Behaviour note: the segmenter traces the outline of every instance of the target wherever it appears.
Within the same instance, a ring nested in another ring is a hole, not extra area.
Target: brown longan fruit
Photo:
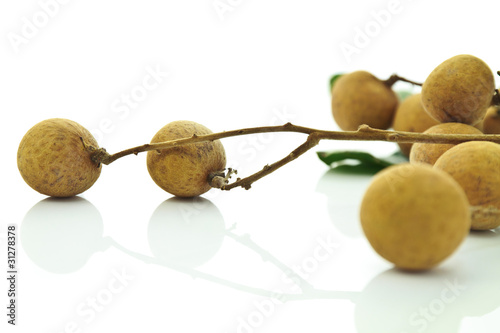
[[[499,170],[500,162],[500,145],[491,142],[479,141],[470,141],[457,145],[446,152],[436,161],[434,168],[442,170],[451,175],[460,185],[464,190],[467,196],[471,206],[472,216],[472,222],[471,229],[476,230],[484,230],[497,228],[500,224],[500,174]]]
[[[492,71],[484,61],[472,55],[457,55],[445,61],[436,67],[430,74],[425,81],[422,87],[422,100],[425,110],[433,117],[441,122],[458,122],[471,125],[475,125],[483,119],[487,109],[490,105],[494,94],[494,77]]]
[[[487,110],[486,114],[482,122],[478,123],[479,124],[475,126],[479,129],[485,134],[500,134],[500,106],[490,106]]]
[[[360,125],[365,124],[378,129],[386,129],[390,127],[398,102],[397,97],[393,90],[382,81],[370,73],[365,71],[356,71],[351,73],[345,74],[338,78],[332,89],[332,113],[335,121],[342,130],[351,131],[357,130]]]
[[[413,165],[406,163],[388,167],[377,174],[373,179],[362,200],[360,214],[361,224],[365,235],[371,245],[377,253],[397,267],[408,270],[425,270],[434,267],[452,254],[462,242],[470,229],[470,214],[468,201],[463,189],[451,176],[444,172],[424,164]]]
[[[420,133],[435,125],[440,123],[429,115],[424,109],[421,100],[421,94],[419,93],[410,96],[401,102],[396,110],[392,126],[395,131],[416,132]],[[409,156],[412,145],[411,143],[398,143],[401,151],[405,156]]]
[[[99,146],[89,131],[79,124],[71,120],[59,118],[54,118],[42,121],[32,127],[24,136],[18,148],[17,159],[18,168],[25,182],[35,190],[46,195],[56,197],[69,197],[82,193],[91,187],[100,176],[101,168],[100,164],[93,162],[91,156],[91,151]]]
[[[226,162],[225,151],[219,139],[212,142],[203,142],[174,147],[159,151],[149,151],[147,155],[147,167],[150,175],[157,185],[167,192],[180,197],[192,197],[200,195],[211,189],[208,178],[212,173],[224,171]],[[175,121],[166,125],[157,132],[150,143],[155,143],[178,139],[211,134],[212,132],[204,126],[192,121],[187,121]]]
[[[425,163],[433,165],[442,154],[449,149],[455,146],[454,144],[414,143],[410,152],[410,163]],[[480,130],[472,126],[460,123],[441,123],[430,128],[423,132],[427,134],[474,134],[479,135],[483,133]]]

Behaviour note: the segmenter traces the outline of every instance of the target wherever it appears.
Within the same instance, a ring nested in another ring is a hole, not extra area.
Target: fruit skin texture
[[[436,67],[430,74],[425,81],[422,87],[422,102],[426,111],[433,117],[441,122],[457,122],[474,125],[482,120],[491,102],[494,92],[494,77],[492,72],[488,65],[478,58],[471,55],[457,55],[445,61]]]
[[[332,89],[332,113],[335,120],[338,125],[342,130],[351,131],[357,130],[360,125],[365,124],[378,129],[386,129],[390,127],[398,102],[396,94],[380,80],[367,71],[356,71],[351,73],[345,74],[336,81]]]
[[[396,131],[416,132],[421,133],[433,126],[440,123],[429,115],[424,109],[421,100],[421,94],[415,94],[408,97],[399,104],[395,114],[392,127]],[[412,145],[411,143],[398,143],[401,151],[405,156],[409,156]]]
[[[455,145],[451,144],[436,144],[414,143],[410,153],[410,163],[425,163],[433,165],[440,156]],[[443,123],[434,126],[425,131],[426,134],[474,134],[479,135],[483,133],[480,130],[472,126],[460,123]]]
[[[91,152],[88,147],[98,148],[98,144],[89,131],[79,124],[71,120],[59,118],[52,118],[40,122],[32,127],[24,136],[18,148],[17,159],[18,168],[25,182],[35,190],[45,195],[56,197],[70,197],[82,193],[91,187],[100,176],[101,166],[91,160]]]
[[[490,106],[487,110],[486,114],[482,122],[479,123],[476,127],[481,130],[485,134],[500,134],[500,106]]]
[[[443,170],[452,176],[460,185],[464,190],[467,196],[471,206],[472,216],[472,222],[471,229],[476,230],[486,230],[495,228],[500,226],[500,174],[498,170],[500,163],[500,145],[494,143],[481,141],[470,141],[455,146],[442,155],[435,163],[434,168]]]
[[[368,240],[376,252],[399,268],[409,270],[424,270],[429,269],[437,265],[454,252],[462,242],[470,230],[470,218],[469,205],[464,191],[452,177],[446,173],[423,164],[414,165],[406,163],[385,168],[374,177],[365,194],[361,206],[360,217],[363,230]]]
[[[204,142],[186,145],[167,149],[160,152],[156,151],[149,151],[147,155],[147,166],[150,175],[157,185],[167,192],[180,197],[192,197],[200,195],[211,189],[207,179],[210,173],[224,170],[226,162],[225,151],[220,140],[212,142]],[[158,131],[151,141],[151,143],[155,143],[183,138],[191,137],[195,134],[199,136],[213,133],[209,129],[204,126],[192,121],[175,121],[166,125]]]

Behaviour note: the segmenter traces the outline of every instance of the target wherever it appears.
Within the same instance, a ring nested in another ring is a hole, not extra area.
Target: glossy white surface
[[[383,157],[397,148],[391,143],[322,142],[318,147],[254,185],[251,190],[212,191],[195,200],[177,200],[156,186],[146,172],[145,155],[131,156],[105,167],[98,182],[80,197],[66,200],[47,199],[29,188],[20,177],[15,163],[17,146],[25,132],[38,121],[56,116],[74,119],[100,136],[100,143],[111,152],[148,142],[158,129],[172,120],[193,119],[216,131],[288,122],[324,129],[337,129],[330,115],[328,80],[331,74],[366,68],[383,79],[395,72],[421,82],[438,63],[455,54],[470,53],[484,59],[496,72],[500,64],[492,43],[500,5],[477,1],[477,10],[455,2],[399,1],[400,10],[348,63],[340,48],[341,42],[352,43],[358,27],[364,28],[376,19],[372,15],[397,3],[389,1],[333,2],[227,1],[232,7],[221,20],[211,1],[150,1],[68,1],[16,54],[8,38],[1,45],[0,106],[5,121],[0,132],[3,145],[0,236],[3,277],[6,275],[6,224],[18,225],[18,326],[8,325],[3,307],[1,327],[9,332],[111,332],[134,331],[161,332],[463,332],[497,332],[500,302],[499,274],[500,236],[498,232],[471,233],[456,253],[433,271],[417,274],[401,272],[375,254],[362,234],[358,217],[359,203],[371,177],[332,172],[314,156],[318,150],[361,149]],[[230,165],[243,177],[282,157],[306,139],[300,134],[274,134],[223,140]],[[19,1],[0,4],[0,25],[3,34],[20,33],[24,17],[31,17],[41,9],[38,2]],[[146,81],[147,97],[127,108],[122,96],[139,91]],[[0,304],[7,304],[7,282],[2,278]],[[149,78],[157,71],[157,85]]]

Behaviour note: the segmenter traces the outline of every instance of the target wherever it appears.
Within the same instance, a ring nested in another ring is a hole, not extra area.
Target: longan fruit
[[[416,132],[420,133],[435,125],[439,124],[438,121],[428,115],[428,113],[424,110],[421,99],[421,94],[419,93],[410,96],[401,102],[396,110],[392,126],[395,131]],[[411,143],[398,143],[401,151],[405,156],[409,156],[412,145]]]
[[[482,122],[479,123],[476,127],[481,130],[484,134],[500,134],[500,106],[490,106],[487,110],[486,114]]]
[[[440,156],[449,149],[455,146],[454,144],[414,143],[410,152],[410,163],[425,163],[433,165]],[[430,134],[474,134],[479,135],[483,133],[480,130],[472,126],[460,123],[442,123],[431,127],[423,133]]]
[[[397,97],[393,90],[382,81],[370,73],[365,71],[356,71],[341,76],[335,83],[332,89],[332,113],[335,121],[342,130],[351,131],[357,130],[360,125],[365,124],[378,129],[386,129],[390,127],[398,102]]]
[[[499,170],[500,162],[500,145],[491,142],[479,141],[470,141],[457,145],[446,152],[436,161],[434,168],[442,170],[451,175],[460,185],[464,190],[467,196],[471,206],[472,216],[472,222],[471,229],[476,230],[485,230],[497,228],[500,224],[500,174]]]
[[[147,167],[150,175],[158,186],[169,193],[181,197],[192,197],[200,195],[211,189],[208,179],[209,175],[216,172],[224,170],[226,162],[225,151],[220,140],[210,142],[203,142],[174,147],[159,151],[149,151],[147,155]],[[194,135],[198,136],[211,134],[212,132],[204,126],[192,121],[187,121],[175,121],[166,125],[157,132],[150,143],[155,143],[190,137]]]
[[[82,193],[91,187],[100,176],[101,165],[92,161],[91,156],[92,149],[96,149],[98,145],[91,133],[78,123],[67,119],[55,118],[39,122],[35,125],[25,134],[20,143],[17,154],[17,160],[18,168],[25,182],[35,190],[45,195],[56,197],[70,197]]]
[[[439,65],[432,71],[423,84],[422,89],[422,102],[426,111],[437,120],[441,122],[458,122],[471,125],[475,125],[483,119],[487,109],[490,106],[495,90],[493,73],[486,63],[474,56],[470,55],[457,55],[445,61]]]
[[[376,175],[369,186],[362,200],[360,215],[361,224],[366,237],[376,252],[399,268],[407,270],[427,270],[437,265],[452,254],[462,242],[470,229],[470,214],[468,201],[464,191],[456,181],[447,173],[424,164],[415,165],[407,163],[387,167]]]

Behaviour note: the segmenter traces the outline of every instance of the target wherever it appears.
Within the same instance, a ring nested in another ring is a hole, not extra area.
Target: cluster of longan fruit
[[[468,141],[457,145],[427,143],[399,144],[401,152],[409,157],[409,162],[385,169],[374,177],[363,198],[360,215],[363,230],[370,243],[377,253],[400,268],[411,270],[432,269],[455,251],[471,230],[488,230],[500,227],[500,144],[484,141]],[[494,74],[485,62],[473,55],[457,55],[439,64],[427,77],[420,92],[409,97],[400,103],[391,87],[368,72],[361,71],[345,74],[336,81],[332,90],[332,113],[339,127],[345,130],[356,130],[362,123],[381,130],[391,127],[396,131],[421,132],[431,134],[500,134],[500,109],[494,102],[499,92],[495,89]]]
[[[35,125],[25,134],[18,148],[17,161],[19,170],[26,183],[34,189],[42,194],[54,197],[70,197],[82,193],[90,188],[100,176],[102,166],[94,157],[99,145],[88,130],[79,124],[71,120],[59,118],[54,118],[42,121]],[[183,197],[192,197],[200,195],[206,192],[211,188],[208,179],[212,173],[224,171],[226,162],[225,151],[220,140],[202,142],[159,150],[148,151],[147,160],[147,168],[151,177],[157,185],[166,191],[176,196]],[[208,128],[193,121],[174,121],[161,128],[152,139],[150,143],[155,143],[191,137],[195,135],[206,135],[212,133]]]
[[[375,251],[398,267],[410,270],[430,269],[452,254],[462,242],[470,230],[488,230],[500,227],[500,144],[483,141],[468,141],[457,145],[421,143],[400,144],[401,151],[410,158],[410,162],[387,168],[375,176],[366,192],[361,205],[360,219],[364,232]],[[494,102],[499,99],[491,69],[479,58],[469,55],[458,55],[443,62],[432,71],[423,84],[421,93],[410,96],[400,103],[392,87],[393,81],[382,81],[366,71],[358,71],[343,75],[334,84],[332,90],[332,113],[341,130],[354,131],[363,124],[378,129],[392,128],[397,131],[436,134],[467,134],[500,133],[500,111]],[[91,133],[76,122],[67,119],[55,118],[42,121],[31,128],[24,136],[19,146],[17,157],[19,171],[27,184],[40,193],[55,197],[69,197],[82,193],[91,187],[100,176],[105,150],[99,147]],[[152,139],[147,157],[147,166],[150,176],[159,187],[176,196],[191,197],[201,195],[213,187],[222,187],[221,182],[225,184],[231,173],[225,174],[226,156],[220,140],[203,141],[159,149],[157,144],[179,139],[208,135],[212,133],[208,128],[192,121],[174,121],[161,128]]]

